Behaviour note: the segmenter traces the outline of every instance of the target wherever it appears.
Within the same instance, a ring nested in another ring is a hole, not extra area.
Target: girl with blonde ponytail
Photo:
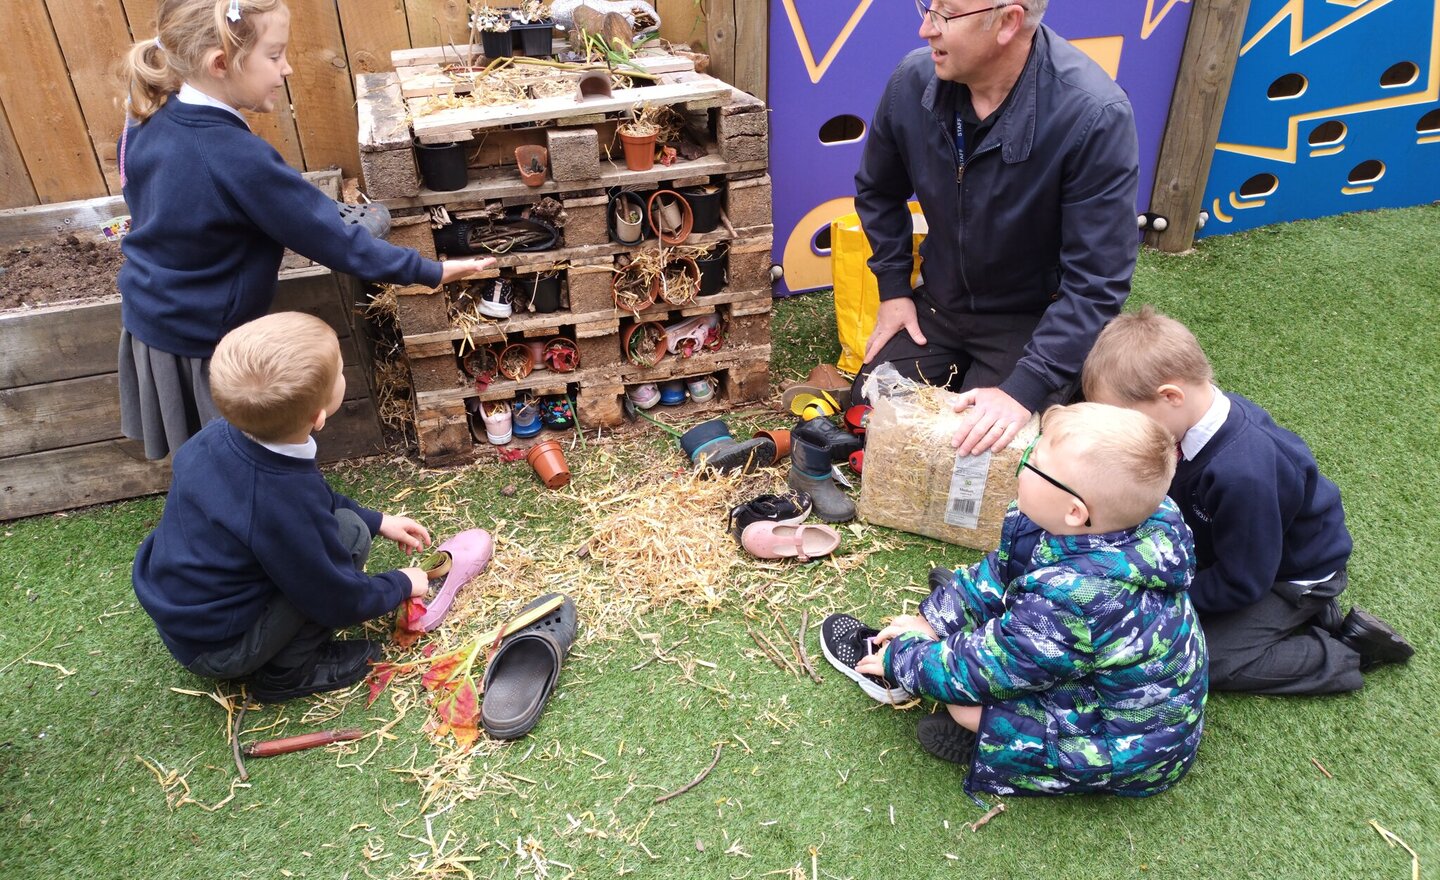
[[[435,286],[477,273],[496,262],[488,258],[437,262],[380,239],[388,229],[388,213],[380,205],[339,206],[287,165],[273,147],[252,133],[241,111],[268,113],[286,98],[290,12],[282,0],[159,0],[156,37],[135,43],[126,58],[129,120],[119,140],[118,155],[123,192],[131,214],[131,230],[121,242],[126,258],[117,280],[123,303],[119,358],[123,433],[143,443],[147,458],[162,459],[218,414],[209,392],[209,357],[224,333],[271,310],[278,270],[286,246],[328,267],[374,281]]]

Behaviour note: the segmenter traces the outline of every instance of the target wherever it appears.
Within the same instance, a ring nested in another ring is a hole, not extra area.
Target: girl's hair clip
[[[164,47],[161,42],[160,37],[157,35],[154,39],[154,44],[156,49],[161,51],[165,51]]]
[[[241,13],[240,0],[230,0],[229,7],[226,18],[232,22],[237,22],[241,20],[242,15]]]

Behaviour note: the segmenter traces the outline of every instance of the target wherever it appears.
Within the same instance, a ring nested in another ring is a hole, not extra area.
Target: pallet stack
[[[572,95],[427,112],[428,96],[457,91],[444,66],[459,62],[454,47],[394,52],[396,72],[358,76],[362,169],[368,194],[390,208],[395,223],[389,240],[437,257],[430,209],[442,205],[451,217],[497,206],[533,205],[546,196],[564,204],[563,245],[551,250],[500,255],[494,275],[524,277],[559,269],[568,307],[542,314],[518,311],[509,319],[457,327],[454,299],[464,285],[399,290],[398,320],[412,379],[414,412],[422,459],[429,465],[468,459],[475,447],[467,420],[467,400],[498,401],[530,395],[570,394],[582,427],[612,426],[622,422],[625,388],[642,383],[713,375],[718,381],[714,407],[762,399],[769,391],[772,220],[766,109],[763,102],[712,77],[695,73],[691,61],[663,53],[643,56],[641,62],[661,79],[659,84],[616,90],[612,97],[580,102]],[[684,245],[727,245],[728,284],[680,308],[661,303],[636,313],[616,309],[611,292],[611,275],[634,254],[660,246],[653,237],[633,246],[612,242],[606,218],[616,188],[646,191],[718,184],[724,191],[722,223],[714,232],[689,236]],[[617,123],[639,104],[678,106],[692,137],[705,147],[706,155],[643,171],[626,170],[615,134]],[[556,337],[573,338],[580,352],[579,369],[569,373],[538,371],[521,380],[497,379],[481,390],[461,370],[460,355],[472,346]],[[622,350],[622,334],[636,321],[676,322],[685,317],[716,314],[727,329],[722,347],[686,358],[670,355],[648,369],[629,363]],[[412,144],[458,141],[470,147],[469,182],[458,191],[434,192],[421,186]],[[514,148],[527,143],[548,148],[550,173],[542,187],[524,186],[514,162]]]

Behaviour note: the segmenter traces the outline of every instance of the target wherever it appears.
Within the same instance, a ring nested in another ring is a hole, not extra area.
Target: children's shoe
[[[503,402],[482,404],[482,417],[487,441],[493,445],[503,445],[510,442],[512,438],[512,411],[509,403]]]
[[[691,379],[687,382],[686,387],[692,401],[699,403],[707,402],[714,397],[715,389],[709,376]]]
[[[820,635],[821,652],[835,668],[858,684],[863,692],[878,702],[893,704],[909,701],[913,696],[898,685],[882,677],[858,673],[854,668],[863,658],[874,651],[876,647],[871,640],[879,631],[869,627],[854,617],[843,614],[833,614],[822,621]]]
[[[575,423],[574,415],[568,398],[558,396],[542,399],[540,407],[540,417],[544,427],[556,430],[567,430],[574,427]]]
[[[495,279],[485,286],[478,307],[481,314],[492,318],[503,319],[511,317],[513,313],[513,282],[508,278],[501,277]]]
[[[644,383],[633,387],[628,390],[627,394],[631,402],[640,410],[648,410],[660,403],[661,395],[656,383]]]
[[[248,680],[250,692],[259,702],[270,704],[349,687],[364,679],[369,674],[372,663],[380,658],[382,650],[380,643],[362,640],[331,641],[320,647],[318,655],[311,664],[291,670],[276,670],[265,666]]]
[[[1360,655],[1360,668],[1362,672],[1367,672],[1382,664],[1407,662],[1414,653],[1414,648],[1385,622],[1373,614],[1358,607],[1352,607],[1344,619],[1338,640]]]
[[[755,522],[768,521],[786,525],[799,525],[809,516],[812,506],[810,497],[804,492],[792,492],[785,495],[763,494],[733,507],[728,514],[728,528],[738,541],[745,527]]]
[[[949,762],[965,765],[971,764],[976,741],[976,734],[961,725],[943,710],[921,718],[917,726],[917,738],[924,749],[933,756]]]
[[[685,383],[681,380],[671,380],[660,385],[660,391],[659,404],[667,406],[677,406],[683,404],[686,400]]]
[[[528,438],[533,437],[540,433],[544,426],[541,419],[539,404],[532,400],[526,398],[513,402],[512,425],[513,435],[517,438]]]
[[[784,525],[766,521],[752,523],[743,530],[741,537],[742,547],[757,559],[775,559],[794,558],[801,563],[832,554],[841,544],[840,534],[832,527],[821,524]]]

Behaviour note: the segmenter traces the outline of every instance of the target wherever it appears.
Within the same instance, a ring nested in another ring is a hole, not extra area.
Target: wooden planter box
[[[101,297],[31,309],[0,311],[0,521],[162,492],[169,484],[169,460],[147,461],[139,444],[125,439],[119,430],[118,345],[121,326],[119,294],[108,292]],[[352,323],[356,281],[287,253],[274,310],[308,312],[328,321],[340,337],[347,382],[346,399],[341,409],[316,437],[322,463],[381,452],[383,442],[372,394],[368,345]],[[128,211],[120,197],[0,211],[0,250],[48,242],[60,232],[100,240],[100,226]],[[338,171],[306,175],[331,194],[338,194]]]

